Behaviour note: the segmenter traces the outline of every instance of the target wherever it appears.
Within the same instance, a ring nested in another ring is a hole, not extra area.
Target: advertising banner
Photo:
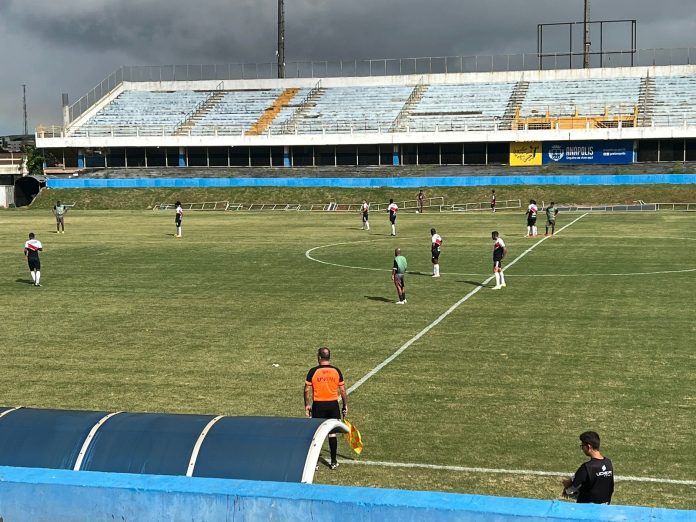
[[[510,166],[535,166],[542,165],[542,146],[541,142],[514,142],[510,144]]]
[[[634,162],[633,140],[615,140],[613,141],[577,141],[545,142],[543,146],[543,164],[552,164],[556,163],[567,164],[629,164]]]

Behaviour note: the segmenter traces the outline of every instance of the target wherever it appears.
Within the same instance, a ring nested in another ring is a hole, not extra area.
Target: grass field
[[[696,478],[696,215],[683,213],[588,214],[549,240],[524,238],[524,215],[516,213],[400,215],[397,238],[390,238],[385,215],[371,215],[372,231],[361,231],[359,215],[294,214],[186,213],[183,239],[175,241],[172,212],[72,210],[66,217],[66,235],[57,235],[48,209],[0,212],[0,285],[3,334],[0,349],[4,370],[3,405],[82,409],[302,416],[302,383],[319,345],[329,346],[350,387],[491,275],[491,230],[499,229],[509,248],[507,288],[497,293],[483,287],[351,394],[349,416],[360,427],[365,443],[364,455],[332,472],[322,466],[314,482],[556,499],[559,477],[456,470],[391,467],[359,463],[368,461],[571,473],[583,460],[577,435],[588,428],[599,432],[618,475],[692,481]],[[618,481],[614,503],[696,509],[695,485]],[[396,307],[389,271],[395,245],[409,258],[408,305]],[[32,287],[21,248],[30,230],[43,242],[42,288]],[[440,280],[430,279],[429,229],[434,226],[444,238]],[[560,214],[559,228],[583,215]],[[343,443],[338,451],[345,460],[355,458]]]

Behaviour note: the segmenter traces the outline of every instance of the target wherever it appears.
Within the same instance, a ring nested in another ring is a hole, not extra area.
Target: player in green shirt
[[[393,281],[397,291],[399,300],[396,304],[406,304],[405,281],[405,275],[407,268],[407,261],[405,257],[401,255],[401,251],[400,248],[396,248],[394,254],[394,260],[391,275],[392,281]]]
[[[553,236],[555,231],[556,217],[559,211],[555,206],[555,202],[551,202],[549,206],[545,209],[547,220],[545,236],[549,236],[549,226],[551,229],[551,235]]]
[[[55,206],[53,208],[53,213],[56,219],[56,226],[57,230],[56,233],[64,233],[64,216],[67,211],[66,205],[62,205],[60,201],[57,201]]]

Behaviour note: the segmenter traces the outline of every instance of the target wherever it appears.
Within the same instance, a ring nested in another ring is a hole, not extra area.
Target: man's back
[[[592,503],[601,504],[610,502],[614,489],[613,465],[610,459],[605,457],[601,459],[593,458],[581,466],[576,474],[573,486],[576,486],[576,480],[580,488],[577,500],[578,503]]]

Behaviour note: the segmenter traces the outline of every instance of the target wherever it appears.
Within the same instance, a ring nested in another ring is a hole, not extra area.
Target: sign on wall
[[[542,165],[542,146],[541,142],[514,142],[510,144],[510,166],[531,166]]]
[[[552,164],[556,163],[567,164],[629,164],[635,161],[633,141],[629,140],[616,140],[612,141],[579,141],[545,142],[543,146],[543,164]]]

